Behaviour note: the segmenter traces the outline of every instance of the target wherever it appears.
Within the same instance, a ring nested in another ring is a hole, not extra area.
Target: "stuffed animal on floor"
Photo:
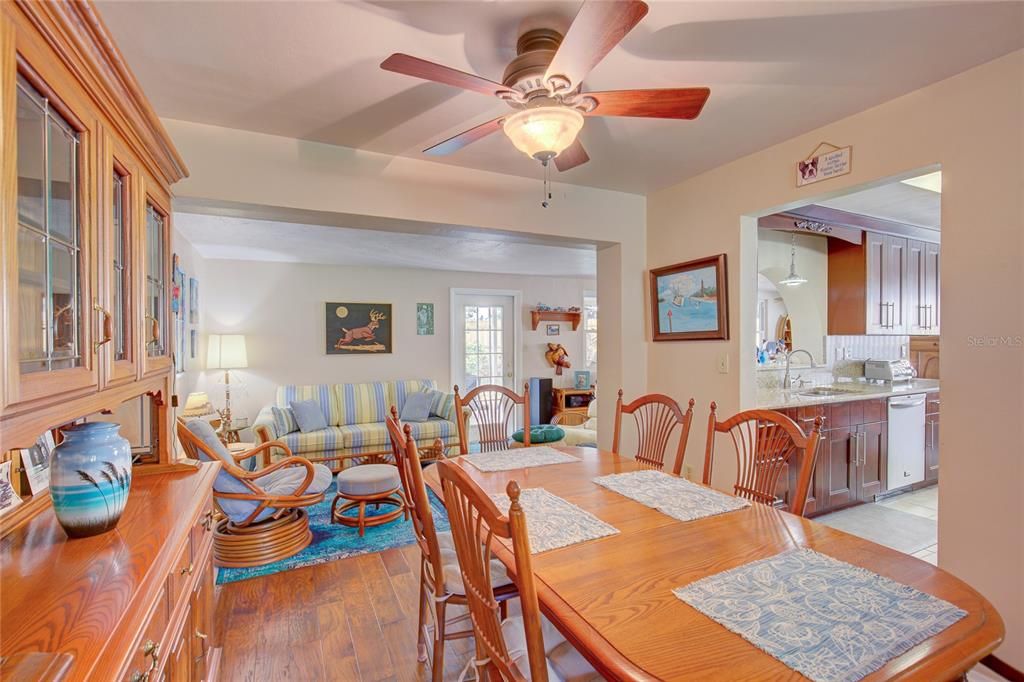
[[[563,372],[563,369],[567,369],[571,367],[568,357],[568,353],[561,344],[547,343],[548,349],[545,353],[545,357],[551,366],[555,367],[555,374],[560,376]]]

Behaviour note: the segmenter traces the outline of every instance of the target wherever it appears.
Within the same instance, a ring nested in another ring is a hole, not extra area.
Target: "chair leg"
[[[359,536],[362,537],[365,535],[365,518],[366,506],[365,502],[360,502],[359,506],[358,517],[358,526]]]
[[[432,682],[443,682],[444,664],[445,631],[446,611],[446,602],[442,601],[436,603],[436,616],[433,649],[432,670]]]
[[[508,616],[508,600],[504,600],[499,602],[499,610],[500,620],[503,622]]]
[[[425,629],[426,625],[428,594],[425,576],[425,566],[423,561],[421,561],[419,600],[419,606],[417,635],[417,661],[424,662],[428,659],[427,650]]]

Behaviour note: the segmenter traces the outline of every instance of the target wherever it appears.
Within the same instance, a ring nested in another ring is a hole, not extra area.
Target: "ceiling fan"
[[[707,87],[586,92],[581,89],[584,78],[647,14],[648,6],[640,0],[587,0],[564,35],[554,29],[540,28],[527,31],[517,41],[517,55],[506,67],[501,83],[402,53],[393,54],[380,64],[382,69],[497,97],[507,103],[514,111],[472,128],[428,148],[423,152],[433,155],[447,155],[502,129],[516,148],[547,166],[550,160],[563,172],[587,162],[590,158],[577,137],[587,116],[618,116],[677,119],[695,119],[711,93]]]

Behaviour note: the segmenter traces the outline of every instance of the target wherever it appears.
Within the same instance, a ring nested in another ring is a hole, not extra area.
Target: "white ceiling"
[[[337,265],[411,268],[539,276],[592,277],[596,276],[596,249],[592,246],[567,247],[527,243],[499,238],[456,237],[336,227],[175,212],[174,225],[204,258]]]
[[[648,17],[589,75],[584,90],[604,90],[708,85],[713,93],[700,118],[695,121],[589,118],[581,135],[592,161],[557,177],[558,181],[643,193],[664,186],[980,64],[1024,46],[1024,3],[905,1],[704,2],[652,2]],[[507,111],[501,101],[379,70],[378,64],[392,52],[403,51],[499,81],[523,26],[567,24],[579,2],[417,2],[179,2],[102,0],[96,4],[159,115],[414,157],[425,147]],[[540,169],[498,133],[444,159],[444,163],[540,178]]]
[[[819,205],[861,215],[865,215],[938,230],[941,225],[941,194],[909,185],[901,182],[895,182],[825,201],[818,202]]]

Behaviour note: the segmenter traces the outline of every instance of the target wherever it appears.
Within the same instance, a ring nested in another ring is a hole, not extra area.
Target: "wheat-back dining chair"
[[[469,454],[470,449],[469,435],[470,421],[477,425],[479,452],[503,450],[509,447],[512,434],[516,428],[516,415],[522,410],[523,447],[530,447],[529,400],[529,386],[527,382],[524,386],[524,393],[520,395],[503,386],[490,384],[477,386],[461,397],[458,385],[454,386],[454,399],[458,421],[458,429],[461,455]]]
[[[776,492],[780,477],[797,455],[801,455],[795,490],[790,491],[790,512],[803,516],[810,487],[822,422],[820,417],[816,418],[811,432],[806,435],[794,421],[780,412],[758,409],[742,411],[719,423],[716,416],[717,405],[712,401],[708,429],[704,468],[702,480],[705,485],[710,485],[714,460],[716,434],[729,434],[734,447],[737,465],[737,474],[733,489],[735,495],[771,506],[776,502]]]
[[[620,454],[620,442],[622,431],[622,414],[631,414],[634,418],[637,428],[638,444],[636,460],[659,469],[664,467],[665,455],[672,435],[676,428],[681,427],[673,470],[674,475],[680,474],[693,415],[693,407],[695,402],[691,397],[685,414],[676,401],[667,395],[654,393],[641,396],[627,404],[623,404],[623,392],[620,388],[618,392],[613,438],[612,453]]]

